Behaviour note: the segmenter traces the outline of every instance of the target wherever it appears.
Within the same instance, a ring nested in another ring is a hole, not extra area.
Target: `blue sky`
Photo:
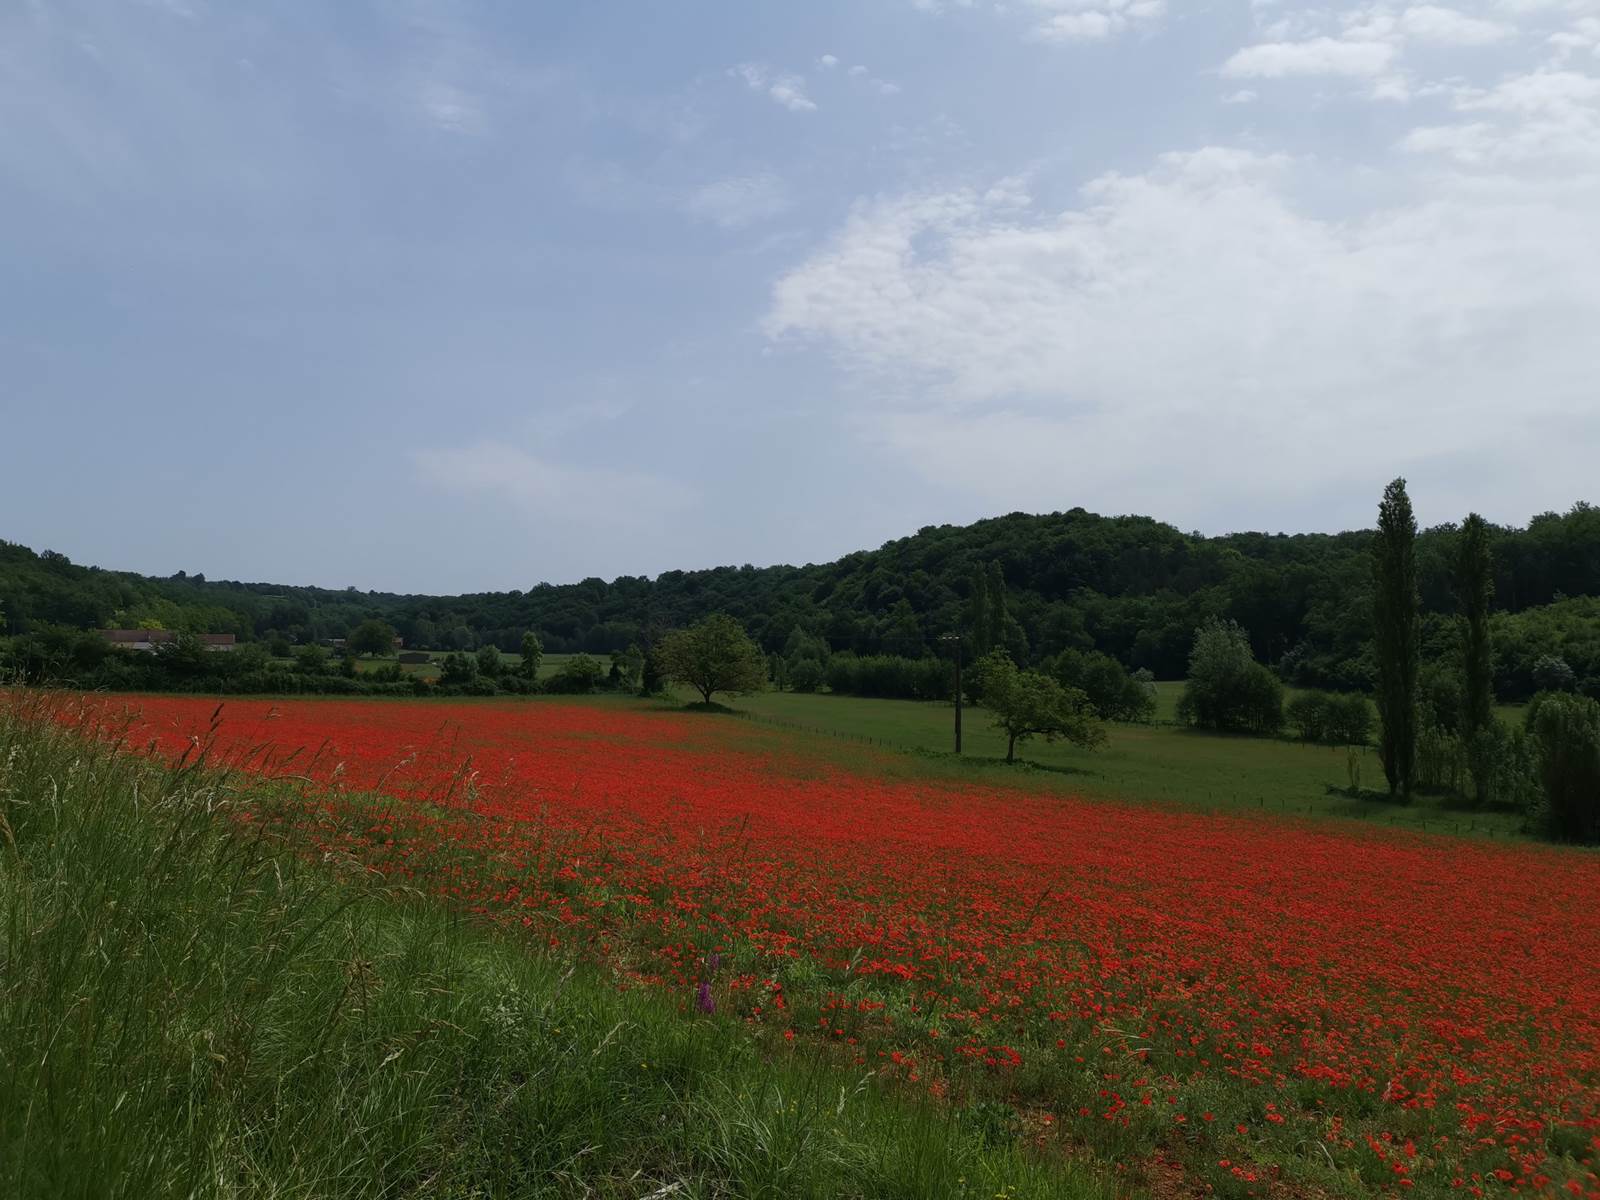
[[[0,536],[116,568],[449,593],[729,563],[823,560],[931,525],[1023,509],[1150,513],[1187,529],[1334,529],[1369,524],[1384,481],[1405,473],[1424,522],[1477,510],[1507,522],[1594,495],[1600,418],[1600,0],[1464,0],[1450,5],[1148,0],[809,0],[803,3],[570,4],[23,0],[0,9]]]

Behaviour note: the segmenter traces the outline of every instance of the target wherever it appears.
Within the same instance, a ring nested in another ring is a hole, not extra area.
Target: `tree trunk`
[[[1013,734],[1009,739],[1006,762],[1010,764],[1014,762],[1014,752],[1017,736]]]

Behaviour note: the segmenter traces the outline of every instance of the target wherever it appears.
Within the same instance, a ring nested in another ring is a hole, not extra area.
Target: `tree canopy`
[[[963,526],[936,526],[826,564],[677,571],[496,592],[434,596],[208,579],[186,572],[159,578],[79,566],[60,554],[0,542],[0,604],[13,636],[51,624],[80,629],[144,624],[299,644],[343,638],[369,617],[385,620],[416,649],[473,651],[486,643],[515,654],[525,632],[536,632],[546,652],[606,655],[635,643],[648,650],[663,631],[721,611],[740,621],[767,654],[782,653],[796,629],[838,654],[930,655],[944,633],[973,630],[977,617],[1019,663],[1038,665],[1068,649],[1102,654],[1161,679],[1182,678],[1196,628],[1212,615],[1234,619],[1246,630],[1253,654],[1294,685],[1338,689],[1370,688],[1374,683],[1372,529],[1335,534],[1197,536],[1143,516],[1105,517],[1077,509],[1042,516],[1016,513]],[[1575,672],[1574,687],[1600,693],[1600,640],[1576,606],[1600,595],[1600,510],[1580,503],[1564,513],[1541,513],[1523,528],[1485,527],[1492,562],[1495,687],[1503,700],[1533,694],[1532,663],[1544,654],[1562,657]],[[1415,559],[1424,635],[1454,655],[1456,527],[1447,524],[1416,535]],[[988,612],[996,581],[1005,618],[998,634]]]
[[[1014,762],[1017,743],[1039,735],[1047,741],[1063,739],[1089,749],[1104,743],[1106,734],[1086,694],[1075,688],[1066,688],[1048,676],[1036,671],[1019,670],[1005,650],[993,650],[975,664],[973,673],[985,708],[991,713],[995,726],[1008,736],[1007,763]]]
[[[708,705],[716,693],[741,694],[759,690],[765,686],[767,678],[766,660],[759,646],[751,639],[737,620],[725,614],[715,613],[687,628],[670,633],[657,645],[656,652],[664,678],[695,688]]]

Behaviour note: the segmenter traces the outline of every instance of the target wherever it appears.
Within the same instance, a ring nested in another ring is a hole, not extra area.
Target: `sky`
[[[1327,530],[1371,526],[1384,482],[1403,474],[1424,525],[1478,511],[1506,524],[1595,495],[1600,445],[1600,0],[1502,0],[1322,6],[1294,0],[779,0],[618,4],[453,0],[12,0],[0,6],[0,537],[121,570],[449,594],[725,564],[825,561],[934,524],[1073,508],[1152,515],[1188,531]]]

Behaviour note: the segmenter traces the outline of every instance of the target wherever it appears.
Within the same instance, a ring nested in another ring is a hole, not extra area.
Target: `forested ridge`
[[[1333,688],[1365,688],[1371,684],[1371,530],[1329,534],[1191,534],[1145,516],[1106,517],[1077,509],[1042,516],[1016,513],[963,526],[942,525],[822,565],[758,567],[745,566],[530,586],[529,590],[432,596],[213,580],[183,573],[164,579],[77,565],[61,554],[0,541],[0,610],[13,637],[48,627],[150,626],[237,634],[243,641],[282,638],[296,644],[343,637],[365,618],[382,617],[414,647],[468,650],[488,643],[514,652],[524,631],[536,631],[548,651],[615,652],[720,610],[737,617],[768,652],[780,651],[796,629],[825,640],[832,650],[919,657],[937,652],[939,636],[969,624],[975,582],[997,567],[1005,585],[1004,643],[1019,662],[1038,661],[1066,649],[1097,650],[1163,679],[1183,676],[1197,627],[1209,616],[1232,617],[1248,632],[1255,655],[1291,682]],[[1564,514],[1542,513],[1523,527],[1491,527],[1496,691],[1505,697],[1529,694],[1541,659],[1560,658],[1585,690],[1600,690],[1600,510],[1581,502]],[[1425,657],[1443,656],[1455,638],[1450,564],[1457,528],[1449,525],[1425,530],[1416,543]]]

